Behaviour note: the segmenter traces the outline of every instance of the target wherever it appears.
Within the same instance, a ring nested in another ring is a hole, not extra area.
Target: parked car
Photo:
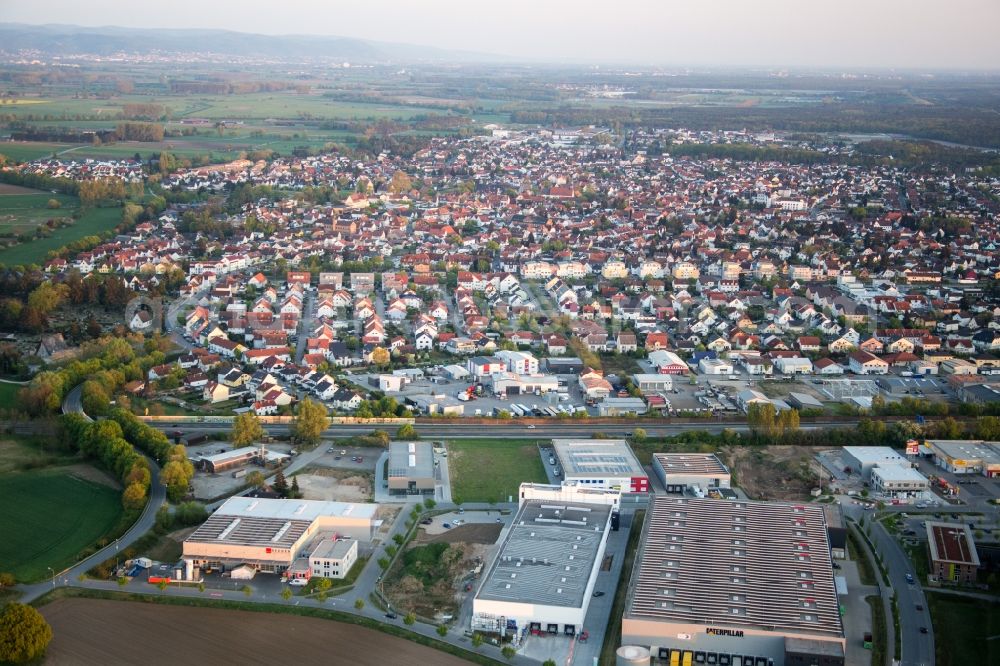
[[[393,612],[389,612],[384,615],[388,619],[397,619],[398,615]]]
[[[288,581],[289,586],[296,586],[303,587],[307,585],[308,581],[303,578],[295,578]]]
[[[914,583],[914,579],[912,575],[908,573],[906,575],[905,573],[905,578],[906,582],[910,584]]]
[[[449,529],[452,527],[450,523],[443,523],[442,527],[445,529]]]
[[[593,593],[593,597],[598,598],[604,596],[605,593],[602,591],[594,591]]]

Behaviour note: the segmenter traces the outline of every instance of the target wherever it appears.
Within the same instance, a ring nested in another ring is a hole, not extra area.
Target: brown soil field
[[[772,446],[764,447],[734,446],[723,449],[722,454],[723,461],[733,472],[733,484],[741,488],[750,499],[796,501],[808,500],[810,491],[818,485],[817,464],[813,459],[816,449],[802,446]]]
[[[0,195],[27,194],[34,194],[45,193],[39,190],[24,187],[5,183],[0,183]]]
[[[39,609],[53,628],[54,637],[48,648],[45,663],[54,666],[65,664],[120,664],[141,662],[150,665],[175,666],[179,663],[231,664],[251,664],[323,663],[335,665],[379,666],[396,663],[424,663],[439,666],[458,666],[469,662],[445,653],[367,628],[315,618],[197,607],[187,607],[88,599],[60,599]]]

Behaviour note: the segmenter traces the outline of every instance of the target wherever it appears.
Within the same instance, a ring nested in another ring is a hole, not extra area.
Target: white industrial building
[[[682,494],[689,490],[696,495],[705,496],[712,490],[731,488],[731,472],[714,453],[655,453],[652,462],[653,471],[668,493]]]
[[[644,469],[625,440],[553,439],[554,456],[562,472],[563,478],[568,482],[572,481],[586,487],[615,489],[624,492],[644,493],[649,491],[649,479]]]
[[[313,577],[343,579],[357,560],[358,554],[358,541],[354,539],[332,537],[320,541],[313,549],[309,556],[309,565]]]
[[[715,358],[702,358],[699,362],[699,369],[703,374],[710,375],[728,375],[733,374],[734,370],[733,364],[726,360]]]
[[[642,394],[646,394],[662,392],[664,393],[669,392],[673,389],[673,376],[668,374],[644,373],[632,374],[632,382]]]
[[[543,500],[527,500],[522,502],[495,559],[481,582],[473,601],[471,629],[488,635],[507,636],[519,641],[524,632],[573,635],[582,630],[606,547],[612,512],[610,505],[573,502],[551,502]]]
[[[187,567],[185,579],[198,579],[194,569],[226,570],[242,564],[250,566],[259,572],[282,573],[292,568],[297,560],[303,560],[302,574],[309,569],[303,558],[313,550],[313,545],[332,536],[368,541],[380,523],[375,518],[379,505],[305,500],[253,498],[238,496],[229,499],[219,508],[183,542],[182,555]]]
[[[918,498],[929,490],[929,480],[917,470],[909,466],[893,465],[880,465],[870,469],[870,485],[873,492],[879,497],[896,500]]]
[[[571,481],[564,483],[557,485],[530,483],[522,483],[519,488],[519,505],[531,500],[543,500],[549,503],[570,503],[603,504],[616,508],[620,506],[621,494],[620,490],[592,488],[584,486]]]
[[[843,460],[846,466],[850,468],[852,473],[857,473],[866,481],[870,480],[871,471],[874,467],[879,466],[883,467],[892,465],[909,467],[913,464],[903,455],[888,447],[874,446],[870,447],[864,446],[848,446],[843,448]]]

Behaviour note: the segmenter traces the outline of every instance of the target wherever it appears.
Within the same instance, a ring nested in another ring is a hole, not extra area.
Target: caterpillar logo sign
[[[708,627],[706,630],[706,634],[716,636],[720,636],[744,638],[744,630],[725,629]]]

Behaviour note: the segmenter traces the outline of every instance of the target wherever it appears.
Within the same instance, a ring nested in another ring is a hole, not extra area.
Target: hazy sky
[[[468,0],[171,0],[161,3],[103,0],[0,0],[0,21],[177,28],[218,28],[257,33],[338,35],[510,55],[538,61],[615,62],[674,65],[731,65],[1000,69],[1000,0],[494,0],[487,2]]]

